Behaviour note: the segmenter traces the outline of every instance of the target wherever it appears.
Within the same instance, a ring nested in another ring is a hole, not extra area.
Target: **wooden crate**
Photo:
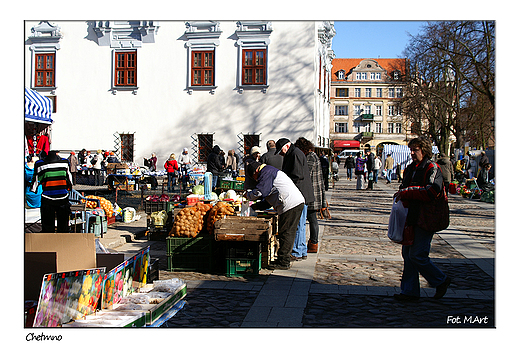
[[[270,264],[274,262],[276,258],[276,254],[278,247],[278,243],[276,238],[273,234],[267,243],[262,243],[261,254],[261,267],[263,268],[267,268]]]
[[[226,216],[225,218],[220,220],[215,223],[215,228],[214,232],[215,240],[220,241],[259,241],[268,242],[272,234],[272,227],[271,220],[262,218],[253,217],[231,216]]]

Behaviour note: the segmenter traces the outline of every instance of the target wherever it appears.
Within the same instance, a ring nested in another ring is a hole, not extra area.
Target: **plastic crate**
[[[219,187],[223,189],[233,189],[233,185],[234,181],[230,180],[223,180],[219,179]]]
[[[231,277],[240,276],[250,274],[255,274],[253,275],[259,274],[261,267],[261,252],[257,258],[243,258],[245,259],[237,258],[226,258],[226,276]]]
[[[178,254],[167,255],[167,271],[194,271],[201,272],[206,271],[210,272],[213,271],[213,262],[214,258],[213,254],[180,253]]]
[[[224,255],[225,258],[253,259],[257,259],[261,253],[261,249],[262,245],[261,242],[253,241],[223,241]]]
[[[235,181],[233,184],[233,189],[238,190],[243,190],[244,188],[244,181]]]
[[[167,242],[167,255],[178,254],[212,254],[213,240],[212,236],[208,235],[202,235],[193,238],[181,237],[174,237],[170,236],[166,238]]]
[[[144,209],[146,214],[151,215],[152,212],[156,212],[160,211],[167,210],[169,202],[153,202],[144,200]]]

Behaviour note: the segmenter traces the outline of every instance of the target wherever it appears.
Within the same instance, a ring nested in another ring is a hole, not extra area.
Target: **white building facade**
[[[179,154],[187,146],[194,161],[204,163],[208,150],[216,144],[225,151],[233,148],[243,154],[253,145],[260,145],[263,151],[267,140],[286,137],[294,141],[301,135],[314,142],[316,146],[327,147],[329,143],[329,94],[333,53],[330,45],[335,34],[333,22],[203,21],[66,21],[48,22],[26,21],[25,26],[25,86],[50,98],[54,103],[51,150],[115,150],[123,160],[140,162],[154,152],[162,163],[173,153]]]

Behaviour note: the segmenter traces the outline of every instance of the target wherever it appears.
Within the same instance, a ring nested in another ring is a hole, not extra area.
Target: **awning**
[[[41,95],[37,92],[31,89],[25,88],[25,121],[31,121],[41,123],[50,124],[53,122],[51,118],[52,108],[51,100],[48,98]]]
[[[383,164],[388,154],[394,159],[394,168],[393,166],[394,173],[393,177],[396,178],[396,172],[397,164],[401,164],[401,170],[404,170],[406,166],[412,162],[411,153],[409,147],[406,145],[391,145],[385,144],[383,148],[382,156],[381,160]],[[432,146],[432,150],[433,154],[439,153],[437,146]]]
[[[360,142],[355,140],[334,140],[334,148],[359,148],[360,146]]]

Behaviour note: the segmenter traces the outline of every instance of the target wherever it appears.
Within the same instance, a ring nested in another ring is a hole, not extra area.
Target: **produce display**
[[[183,237],[193,237],[197,236],[199,232],[203,229],[205,220],[206,213],[212,208],[211,204],[206,204],[199,202],[194,206],[185,208],[180,211],[176,216],[173,225],[172,229],[169,234],[170,236]]]
[[[112,217],[114,214],[114,208],[111,202],[106,199],[105,198],[92,195],[88,195],[90,196],[86,196],[86,198],[94,199],[98,199],[100,201],[100,205],[103,210],[104,210],[107,217]],[[91,208],[92,209],[96,208],[96,202],[91,201],[87,200],[86,204],[87,208]]]
[[[146,197],[146,199],[144,200],[151,202],[179,202],[181,199],[180,195],[173,195],[171,198],[170,196],[166,194],[161,194],[163,195],[153,195]]]
[[[231,215],[234,214],[234,210],[232,206],[226,203],[221,201],[219,202],[209,210],[206,223],[206,226],[209,233],[212,234],[214,230],[215,222],[223,218],[227,215]]]

